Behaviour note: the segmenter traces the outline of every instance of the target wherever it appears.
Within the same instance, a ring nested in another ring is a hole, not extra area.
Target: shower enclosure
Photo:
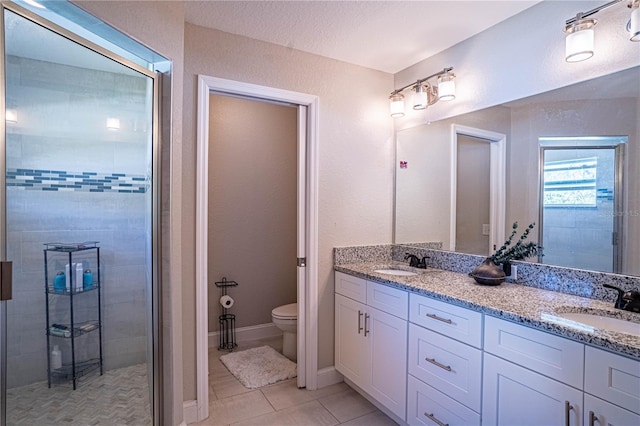
[[[158,366],[157,203],[158,74],[93,44],[15,5],[3,4],[3,80],[5,121],[1,138],[0,259],[12,262],[13,275],[11,300],[0,302],[0,361],[1,373],[0,424],[87,423],[151,424],[158,422]],[[100,298],[92,298],[87,290],[51,292],[57,272],[67,278],[76,271],[62,262],[45,274],[44,255],[45,244],[81,244],[86,241],[96,242],[100,249],[100,263],[80,265],[80,271],[100,276]],[[100,368],[78,378],[78,390],[66,382],[47,387],[47,368],[54,370],[71,363],[73,343],[75,358],[89,357],[99,338],[102,342],[103,375]],[[70,335],[50,335],[45,309],[61,328],[73,323],[70,311],[78,318],[91,318],[97,310],[96,302],[102,304],[101,333],[72,329]],[[47,351],[47,333],[58,353]]]

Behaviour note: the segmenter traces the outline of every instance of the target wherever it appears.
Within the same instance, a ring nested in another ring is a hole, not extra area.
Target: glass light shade
[[[438,77],[438,90],[439,100],[448,101],[455,99],[455,74],[447,73]]]
[[[117,118],[107,118],[106,123],[106,128],[110,130],[119,130],[120,128],[120,120]]]
[[[398,118],[404,116],[404,97],[401,93],[392,94],[389,98],[390,104],[390,109],[391,117]]]
[[[638,3],[638,6],[632,8],[631,17],[629,22],[630,40],[636,42],[640,42],[640,3]]]
[[[414,93],[413,94],[413,110],[419,110],[426,109],[428,105],[428,94],[423,85],[416,85],[413,89]]]
[[[17,123],[18,119],[18,115],[16,110],[10,109],[6,109],[5,116],[5,121],[8,123]]]
[[[566,62],[578,62],[588,59],[594,55],[594,27],[597,21],[594,19],[581,19],[572,24],[569,25],[565,28],[566,36],[565,42]]]

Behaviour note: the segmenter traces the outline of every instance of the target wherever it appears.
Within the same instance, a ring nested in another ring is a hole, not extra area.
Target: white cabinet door
[[[374,308],[368,307],[366,326],[367,338],[370,342],[371,348],[370,381],[368,390],[369,394],[402,419],[405,420],[407,365],[407,321]]]
[[[370,362],[370,339],[366,339],[364,333],[366,306],[360,303],[335,293],[335,366],[338,371],[361,387],[367,387]]]
[[[640,415],[624,409],[585,393],[584,398],[584,426],[625,426],[640,425]]]
[[[568,425],[577,426],[582,424],[582,407],[583,393],[576,389],[501,359],[485,353],[484,364],[483,403],[483,425],[522,426],[549,426]]]

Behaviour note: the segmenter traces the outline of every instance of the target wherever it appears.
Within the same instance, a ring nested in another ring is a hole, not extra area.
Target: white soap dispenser
[[[51,370],[61,369],[62,365],[62,355],[58,345],[54,345],[54,346],[51,352],[50,362],[51,364]]]

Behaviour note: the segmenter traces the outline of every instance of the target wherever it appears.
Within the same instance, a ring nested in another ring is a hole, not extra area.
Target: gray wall
[[[490,224],[490,142],[478,138],[462,135],[458,135],[457,140],[456,220],[456,240],[455,251],[463,253],[489,255],[489,235],[482,235],[483,224]]]
[[[136,118],[145,117],[147,86],[145,79],[105,72],[88,70],[14,57],[8,59],[7,97],[16,100],[19,113],[18,123],[7,125],[7,206],[8,258],[14,261],[14,299],[9,305],[9,386],[14,387],[46,379],[45,293],[43,244],[49,242],[76,242],[92,240],[100,242],[103,292],[103,345],[105,366],[108,370],[146,361],[146,311],[148,267],[149,213],[149,132],[127,126]],[[135,192],[120,192],[115,184],[106,184],[111,190],[80,182],[60,172],[76,176],[84,172],[96,173],[90,177],[110,176],[116,182],[133,182],[139,189]],[[48,178],[75,180],[76,188],[54,188],[51,180],[39,178],[38,173]],[[116,111],[123,127],[117,132],[107,131],[105,122]],[[53,304],[59,308],[69,300],[62,296],[50,296]],[[68,342],[60,344],[64,363],[70,358]],[[59,127],[64,119],[78,124],[63,132]],[[79,307],[88,294],[76,298]],[[83,339],[95,338],[87,334]]]
[[[211,283],[225,278],[238,282],[239,286],[229,288],[228,293],[236,302],[228,312],[236,315],[236,326],[240,327],[271,323],[271,311],[275,306],[296,302],[296,268],[297,146],[297,111],[294,107],[219,95],[210,95],[209,173],[209,194],[208,273]],[[218,331],[219,327],[217,319],[222,310],[219,300],[221,291],[211,284],[209,294],[209,332]]]

